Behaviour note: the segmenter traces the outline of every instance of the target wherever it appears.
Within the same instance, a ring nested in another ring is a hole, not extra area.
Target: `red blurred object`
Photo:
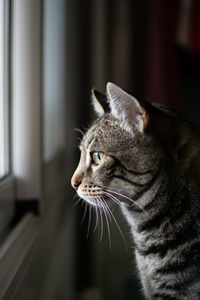
[[[200,56],[200,2],[199,0],[195,0],[193,6],[193,13],[191,33],[191,43],[192,51],[195,56]]]
[[[175,45],[176,41],[177,20],[178,8],[177,1],[172,1],[164,0],[162,1],[156,0],[148,2],[150,3],[148,12],[148,26],[147,49],[148,60],[147,61],[147,77],[148,79],[146,89],[147,98],[151,100],[161,102],[175,108],[179,107],[179,98],[177,92],[178,73],[177,56]]]
[[[194,0],[193,7],[192,17],[191,26],[191,39],[190,43],[192,58],[194,66],[195,71],[199,74],[200,74],[200,1],[198,0]]]

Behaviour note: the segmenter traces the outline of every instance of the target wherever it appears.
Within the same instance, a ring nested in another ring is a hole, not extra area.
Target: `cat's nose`
[[[72,187],[77,190],[79,185],[80,185],[81,181],[76,179],[77,178],[73,178],[72,176],[71,183]]]

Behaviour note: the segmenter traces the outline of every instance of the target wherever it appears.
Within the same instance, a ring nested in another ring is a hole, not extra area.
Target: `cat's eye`
[[[104,155],[102,152],[96,152],[92,153],[92,163],[98,165],[102,162],[102,159]]]

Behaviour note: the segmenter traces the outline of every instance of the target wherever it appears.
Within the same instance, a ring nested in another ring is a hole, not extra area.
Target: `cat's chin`
[[[98,206],[96,201],[94,199],[83,194],[79,191],[77,191],[77,193],[79,196],[81,198],[90,205],[95,207]]]

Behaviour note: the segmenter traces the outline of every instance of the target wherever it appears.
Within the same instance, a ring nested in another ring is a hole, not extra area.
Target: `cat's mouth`
[[[83,193],[79,188],[77,191],[78,196],[87,202],[90,205],[94,207],[100,207],[104,206],[106,207],[108,206],[109,208],[113,207],[116,203],[102,191],[101,193],[95,194],[90,195],[88,194]]]
[[[130,207],[134,205],[135,206],[139,209],[143,211],[144,210],[142,206],[136,201],[135,201],[134,197],[132,198],[123,193],[120,192],[122,191],[117,191],[116,189],[106,188],[102,188],[98,187],[98,189],[94,190],[86,189],[82,189],[80,186],[77,190],[77,193],[81,199],[82,198],[85,202],[94,207],[98,207],[103,208],[110,209],[116,206],[126,206]]]

